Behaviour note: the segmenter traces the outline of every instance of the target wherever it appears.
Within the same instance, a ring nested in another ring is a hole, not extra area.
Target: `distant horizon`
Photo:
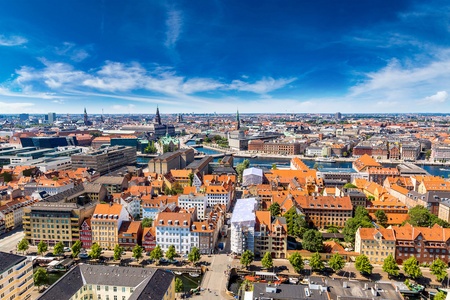
[[[0,6],[0,107],[1,113],[26,113],[43,114],[52,111],[62,114],[73,112],[84,106],[97,113],[103,108],[106,114],[152,112],[157,104],[165,113],[218,112],[233,113],[237,108],[244,113],[314,113],[320,109],[324,113],[394,113],[417,112],[438,113],[450,110],[450,38],[448,22],[450,18],[450,2],[440,0],[420,1],[414,0],[380,1],[287,0],[282,2],[246,0],[212,1],[133,1],[44,0],[40,1],[1,1]]]

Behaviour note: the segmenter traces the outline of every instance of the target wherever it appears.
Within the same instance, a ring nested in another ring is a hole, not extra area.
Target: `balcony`
[[[23,272],[22,274],[17,277],[17,279],[19,279],[26,275],[26,272]]]
[[[26,264],[23,265],[18,267],[16,270],[17,271],[21,270],[22,268],[26,266]],[[20,277],[19,276],[19,278],[20,278]]]

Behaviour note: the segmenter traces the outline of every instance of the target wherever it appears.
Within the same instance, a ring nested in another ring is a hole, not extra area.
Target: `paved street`
[[[18,228],[5,234],[1,236],[0,237],[0,251],[6,252],[15,251],[16,249],[17,244],[22,240],[25,235],[23,230],[22,228]]]

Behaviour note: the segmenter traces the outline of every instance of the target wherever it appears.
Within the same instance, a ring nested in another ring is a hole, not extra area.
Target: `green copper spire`
[[[237,124],[237,126],[236,126],[239,131],[240,127],[240,124],[239,111],[237,110],[236,118]]]

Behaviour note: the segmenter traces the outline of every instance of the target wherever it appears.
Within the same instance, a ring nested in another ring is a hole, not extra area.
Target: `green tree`
[[[82,244],[80,240],[77,240],[72,246],[71,248],[72,252],[72,257],[75,258],[78,256],[81,250],[82,246]]]
[[[343,257],[337,253],[335,253],[331,258],[329,262],[329,266],[335,271],[337,272],[343,269],[345,265],[345,261]]]
[[[431,156],[432,152],[431,150],[427,150],[425,153],[426,160],[427,158],[428,160]]]
[[[363,254],[362,254],[358,256],[355,261],[355,267],[358,271],[362,273],[366,273],[371,274],[373,269],[373,267],[370,262],[369,258]]]
[[[188,258],[190,262],[194,263],[200,260],[201,257],[199,249],[197,247],[193,247],[191,251],[188,255]]]
[[[204,142],[207,143],[211,143],[211,138],[207,137],[205,137]]]
[[[316,170],[320,169],[319,168],[319,166],[317,162],[313,165],[313,169]]]
[[[394,258],[391,253],[390,253],[386,259],[384,259],[382,270],[387,273],[388,273],[388,277],[391,276],[398,276],[399,274],[399,267]]]
[[[448,266],[443,261],[438,258],[436,258],[430,267],[431,273],[436,276],[438,281],[441,281],[447,277],[447,268]]]
[[[57,256],[59,256],[63,254],[64,252],[64,243],[61,241],[59,241],[54,247],[54,249],[53,254]]]
[[[261,261],[262,266],[267,269],[269,269],[273,267],[273,260],[270,252],[266,252],[262,260]]]
[[[314,270],[320,270],[324,268],[324,265],[321,259],[321,257],[319,253],[317,251],[311,258],[309,264],[313,271]]]
[[[358,206],[355,211],[355,218],[363,219],[365,218],[369,218],[369,214],[366,208],[361,206]]]
[[[351,183],[346,183],[344,186],[344,188],[359,188],[357,186]]]
[[[322,251],[323,245],[323,237],[321,232],[313,229],[309,229],[303,236],[302,245],[303,249],[307,250],[311,252],[317,252]]]
[[[154,144],[154,141],[153,141],[145,148],[144,152],[150,154],[157,153],[157,149]]]
[[[124,251],[123,247],[119,246],[119,244],[116,244],[114,248],[114,252],[113,257],[115,261],[120,260]]]
[[[236,171],[238,174],[239,181],[242,182],[243,172],[243,171],[249,167],[250,163],[248,159],[245,159],[244,161],[236,166]]]
[[[375,212],[375,216],[377,220],[377,223],[384,227],[386,227],[387,226],[388,218],[384,210],[378,210]]]
[[[248,268],[248,264],[249,265],[253,262],[254,258],[254,255],[252,251],[248,250],[246,250],[242,255],[240,261],[241,264]]]
[[[306,227],[300,227],[297,233],[297,236],[302,239],[304,235],[308,230]]]
[[[168,145],[163,145],[163,153],[167,153],[170,152],[170,146]]]
[[[0,177],[3,177],[4,178],[4,182],[7,183],[11,181],[12,181],[12,174],[8,172],[4,172],[0,174]]]
[[[38,254],[44,254],[46,251],[47,253],[48,247],[47,243],[43,242],[45,241],[40,241],[42,242],[39,242],[38,247]]]
[[[33,277],[34,281],[34,285],[38,287],[48,283],[48,276],[47,272],[44,268],[40,267],[40,269],[39,267],[35,273],[34,271]]]
[[[149,218],[143,218],[141,222],[141,223],[142,228],[148,228],[152,227],[152,225],[153,219]]]
[[[330,225],[329,227],[328,225],[327,233],[339,233],[339,229],[335,226]]]
[[[163,253],[159,245],[158,245],[151,251],[150,256],[151,258],[157,261],[158,261],[163,257]]]
[[[357,207],[356,211],[355,212],[355,217],[348,219],[348,220],[345,225],[342,232],[344,233],[345,242],[354,244],[355,242],[355,236],[357,231],[359,227],[366,228],[373,228],[374,226],[371,221],[367,210],[363,207]]]
[[[275,170],[277,170],[277,166],[276,163],[273,163],[272,165],[272,169]]]
[[[17,248],[18,251],[22,251],[22,254],[29,249],[29,243],[27,239],[25,238],[24,237],[18,245]]]
[[[173,260],[173,258],[177,255],[175,250],[175,246],[174,245],[170,245],[169,249],[168,250],[165,255],[168,260]]]
[[[189,173],[188,178],[189,176],[189,186],[193,187],[191,186],[193,186],[194,174],[195,173]]]
[[[91,252],[90,250],[89,255],[92,259],[98,259],[101,255],[101,251],[102,251],[98,243],[94,243],[91,248]]]
[[[289,261],[295,271],[300,272],[304,269],[304,262],[299,252],[295,252],[289,257]]]
[[[281,211],[279,203],[275,202],[276,203],[271,204],[269,208],[270,212],[271,212],[271,216],[275,217],[280,215],[281,213]]]
[[[137,260],[141,259],[143,256],[142,257],[143,249],[140,245],[137,245],[133,248],[132,253],[133,251],[132,257],[133,257]]]
[[[443,291],[439,291],[434,297],[434,300],[445,300],[447,296]]]
[[[181,279],[180,278],[176,278],[175,281],[175,292],[178,293],[183,292],[183,283]]]
[[[283,216],[286,219],[287,229],[288,234],[292,236],[297,234],[295,233],[298,232],[299,228],[299,222],[297,222],[297,218],[299,218],[299,217],[294,206],[286,212]]]
[[[410,276],[413,279],[419,278],[423,276],[419,266],[418,263],[418,262],[414,256],[410,257],[410,258],[403,262],[403,268],[404,272]]]
[[[408,223],[412,225],[414,227],[427,227],[432,225],[430,221],[431,217],[429,210],[421,205],[418,205],[414,207],[410,209],[409,209],[408,213],[409,217]]]

